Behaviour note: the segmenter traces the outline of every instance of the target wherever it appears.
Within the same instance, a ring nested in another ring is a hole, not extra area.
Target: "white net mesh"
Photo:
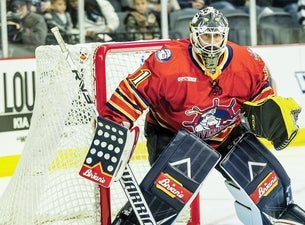
[[[90,225],[101,224],[101,208],[99,187],[92,182],[83,178],[78,174],[94,135],[94,116],[90,115],[90,109],[79,90],[79,84],[74,77],[58,46],[44,46],[38,48],[36,52],[37,65],[36,78],[36,93],[35,106],[27,141],[17,168],[7,188],[0,199],[0,225],[39,225],[44,224],[51,225],[66,225],[71,224]],[[148,55],[162,46],[157,42],[143,48],[142,43],[117,44],[109,45],[105,55],[95,55],[96,49],[101,45],[96,43],[68,46],[69,51],[76,66],[83,77],[86,89],[95,97],[95,76],[96,67],[105,67],[106,74],[97,74],[96,76],[106,76],[107,99],[123,77],[137,69]],[[144,114],[137,122],[141,132],[138,144],[131,160],[130,165],[139,183],[149,169],[143,132]],[[127,200],[118,181],[111,186],[111,218],[115,216]],[[97,66],[94,60],[98,57],[102,58]],[[189,212],[187,216],[181,219],[184,223],[188,220]],[[100,96],[96,96],[98,102]]]
[[[47,224],[100,224],[99,187],[79,176],[78,172],[94,133],[94,122],[89,115],[89,109],[79,91],[77,84],[58,46],[45,46],[37,49],[36,93],[35,104],[28,137],[16,170],[7,188],[0,199],[0,224],[10,225]],[[94,78],[92,69],[93,61],[93,54],[85,61],[80,61],[79,56],[80,45],[76,48],[71,46],[70,51],[73,58],[83,75],[87,88],[94,94]],[[92,54],[96,46],[86,46]]]

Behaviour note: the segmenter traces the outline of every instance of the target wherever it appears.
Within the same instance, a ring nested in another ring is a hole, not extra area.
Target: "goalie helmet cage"
[[[14,174],[0,199],[0,225],[77,225],[109,225],[117,213],[127,200],[119,182],[115,182],[109,189],[101,188],[93,182],[79,176],[78,173],[89,148],[95,132],[95,121],[91,114],[91,109],[82,96],[79,86],[58,46],[47,45],[36,48],[36,69],[35,82],[36,88],[35,105],[27,138],[22,154]],[[71,56],[83,79],[86,88],[96,99],[97,110],[100,111],[102,106],[110,96],[122,78],[136,70],[153,51],[160,49],[168,40],[160,40],[156,41],[107,43],[92,43],[72,45],[67,46]],[[145,115],[142,115],[136,123],[140,127],[141,132],[137,146],[129,164],[139,183],[149,169],[143,129]],[[200,225],[200,199],[198,195],[182,218],[178,220],[179,224]]]

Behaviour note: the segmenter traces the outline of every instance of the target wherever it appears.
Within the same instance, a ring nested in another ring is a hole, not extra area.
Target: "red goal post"
[[[111,80],[114,79],[118,82],[128,74],[134,72],[147,56],[168,42],[168,40],[159,40],[157,41],[125,42],[104,44],[98,47],[95,58],[95,60],[96,88],[97,108],[99,112],[102,106],[104,105],[118,83],[115,86]],[[101,189],[101,205],[103,213],[102,225],[109,225],[112,217],[111,215],[110,190]],[[189,217],[185,224],[192,225],[200,225],[200,199],[198,195],[191,205],[190,214],[185,217]],[[133,157],[131,163],[135,160],[146,158],[146,152],[144,142],[145,142],[143,134],[142,135],[139,140],[139,147],[137,147]],[[119,60],[121,56],[122,65],[116,63],[108,57],[112,56],[117,54]],[[121,74],[119,67],[127,65]],[[143,132],[143,118],[138,125],[141,127]],[[127,58],[128,64],[124,63]],[[107,213],[110,217],[106,217]],[[116,76],[122,76],[119,78]]]

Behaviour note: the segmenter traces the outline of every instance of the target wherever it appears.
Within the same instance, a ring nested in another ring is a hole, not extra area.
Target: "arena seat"
[[[178,39],[185,38],[189,37],[189,24],[191,21],[193,17],[198,11],[197,9],[190,8],[187,8],[175,11],[174,11],[169,14],[169,35],[171,39]]]
[[[258,16],[258,20],[257,24],[258,28],[258,43],[262,45],[271,44],[281,44],[298,43],[298,37],[297,33],[299,28],[294,25],[293,20],[291,15],[283,10],[279,9],[274,10],[273,8],[266,7]]]
[[[232,41],[241,45],[250,45],[251,43],[250,30],[250,15],[245,12],[241,10],[235,9],[237,10],[222,10],[222,12],[226,17],[228,20],[230,29],[229,34],[228,40]]]

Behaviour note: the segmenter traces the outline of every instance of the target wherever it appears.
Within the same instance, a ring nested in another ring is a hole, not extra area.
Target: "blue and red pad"
[[[276,222],[285,222],[281,219],[289,219],[289,224],[305,224],[305,212],[293,203],[293,199],[291,191],[291,184],[290,179],[285,170],[270,150],[265,147],[252,133],[245,133],[235,144],[226,157],[220,163],[221,167],[233,181],[226,182],[228,188],[236,199],[235,206],[237,214],[240,219],[244,224],[253,225],[270,225]]]
[[[170,143],[153,165],[151,169],[144,178],[140,185],[141,190],[157,224],[174,224],[175,221],[184,208],[189,205],[198,193],[203,182],[206,177],[215,166],[220,159],[220,154],[203,142],[197,137],[187,131],[183,130],[178,132],[174,139]],[[127,202],[115,219],[112,225],[135,224],[139,224],[135,215],[131,208],[129,202]]]

